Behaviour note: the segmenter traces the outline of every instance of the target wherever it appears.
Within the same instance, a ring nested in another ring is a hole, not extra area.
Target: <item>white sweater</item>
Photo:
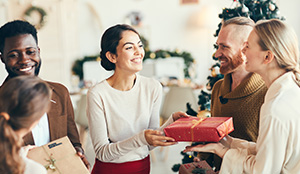
[[[157,129],[159,126],[159,114],[162,97],[162,85],[156,80],[138,75],[136,75],[136,81],[132,89],[128,91],[120,91],[111,87],[105,80],[97,84],[88,91],[87,98],[87,115],[89,123],[89,127],[92,141],[97,159],[103,162],[120,163],[142,159],[149,155],[149,149],[148,144],[144,136],[144,129]]]
[[[239,174],[243,173],[256,174],[300,174],[300,106],[299,108],[300,100],[300,87],[293,81],[294,75],[292,72],[287,72],[272,83],[266,94],[264,103],[261,108],[260,116],[259,133],[257,143],[249,142],[238,139],[232,139],[229,146],[230,150],[228,150],[223,159],[220,174]]]

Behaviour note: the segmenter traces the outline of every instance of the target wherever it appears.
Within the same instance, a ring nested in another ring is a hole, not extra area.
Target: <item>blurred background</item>
[[[213,36],[219,24],[221,20],[218,16],[224,7],[228,8],[234,5],[232,0],[125,0],[20,0],[0,0],[0,25],[15,19],[25,19],[37,24],[41,28],[38,30],[39,44],[41,49],[42,65],[40,76],[44,79],[60,82],[67,86],[71,92],[77,90],[78,83],[78,78],[73,75],[72,68],[74,62],[87,56],[94,56],[99,54],[99,46],[100,38],[105,29],[118,23],[125,23],[133,25],[148,42],[150,50],[168,50],[180,52],[189,52],[194,60],[189,72],[191,80],[199,85],[204,85],[207,81],[207,77],[210,73],[209,69],[213,63],[212,57],[214,50],[213,45],[217,39]],[[276,3],[280,10],[281,15],[286,18],[286,22],[293,26],[299,36],[300,34],[300,24],[298,21],[300,1],[296,0],[281,1],[277,0]],[[6,75],[3,64],[0,64],[0,82],[2,82]]]

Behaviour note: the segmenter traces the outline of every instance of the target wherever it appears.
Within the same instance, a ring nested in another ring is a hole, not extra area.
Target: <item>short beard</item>
[[[224,67],[221,66],[220,69],[220,73],[224,75],[227,74],[234,72],[238,67],[244,63],[244,60],[242,56],[243,56],[241,51],[239,51],[236,55],[235,54],[229,63],[228,61],[228,65]]]

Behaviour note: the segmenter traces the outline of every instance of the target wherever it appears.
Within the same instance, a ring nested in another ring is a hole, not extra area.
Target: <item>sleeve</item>
[[[250,173],[254,174],[269,173],[280,173],[284,162],[285,156],[285,150],[287,146],[288,139],[288,135],[289,135],[287,130],[280,120],[278,120],[269,115],[264,117],[264,119],[261,119],[261,124],[266,126],[260,126],[259,131],[259,135],[256,146],[256,155],[252,153],[246,148],[237,148],[228,150],[223,159],[220,173],[233,173],[231,174],[240,173]]]
[[[157,85],[155,86],[157,86],[154,90],[154,95],[153,106],[151,114],[148,128],[151,129],[157,129],[159,127],[160,117],[160,109],[162,101],[162,85],[157,81],[156,80]]]
[[[234,149],[239,148],[244,149],[248,149],[248,151],[252,154],[256,154],[256,143],[252,142],[237,138],[234,138],[228,135],[224,137],[224,138],[219,142],[225,146],[225,147]]]
[[[148,144],[144,136],[144,131],[143,131],[125,140],[113,143],[110,143],[109,140],[106,122],[105,117],[105,111],[103,107],[103,102],[99,94],[95,91],[90,90],[87,95],[87,114],[89,125],[90,133],[97,159],[101,160],[99,161],[109,162],[118,158],[126,154],[135,149]]]

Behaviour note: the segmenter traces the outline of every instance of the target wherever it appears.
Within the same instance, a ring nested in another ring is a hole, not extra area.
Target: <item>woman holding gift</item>
[[[103,35],[101,41],[101,50],[100,54],[102,67],[109,71],[114,69],[114,74],[110,77],[97,84],[88,91],[87,98],[87,114],[89,122],[89,128],[96,155],[96,161],[92,173],[95,174],[112,174],[116,173],[145,174],[150,173],[150,167],[149,152],[150,146],[165,146],[172,145],[176,143],[173,138],[163,136],[161,131],[156,130],[159,126],[159,113],[162,96],[162,87],[160,83],[153,79],[144,77],[137,74],[142,68],[142,61],[144,57],[144,53],[143,44],[138,33],[131,27],[127,25],[116,25],[106,30]],[[169,124],[182,116],[188,116],[180,111],[172,115],[165,125]]]
[[[37,124],[39,120],[48,109],[49,108],[51,93],[50,89],[47,84],[35,76],[19,76],[10,80],[1,87],[0,92],[0,164],[0,174],[47,174],[46,169],[41,165],[27,158],[27,152],[30,147],[25,147],[21,148],[22,141],[22,137],[26,135]]]
[[[223,160],[220,173],[230,173],[234,174],[247,173],[255,174],[296,173],[300,173],[300,134],[300,110],[299,106],[300,100],[299,52],[298,47],[298,41],[294,31],[284,23],[276,19],[258,22],[253,30],[250,34],[244,50],[247,58],[246,63],[246,70],[252,72],[258,73],[263,79],[268,88],[263,104],[260,111],[259,135],[256,143],[245,141],[240,139],[232,138],[228,136],[218,143],[203,145],[192,147],[186,147],[186,151],[196,151],[213,152],[223,158]]]

